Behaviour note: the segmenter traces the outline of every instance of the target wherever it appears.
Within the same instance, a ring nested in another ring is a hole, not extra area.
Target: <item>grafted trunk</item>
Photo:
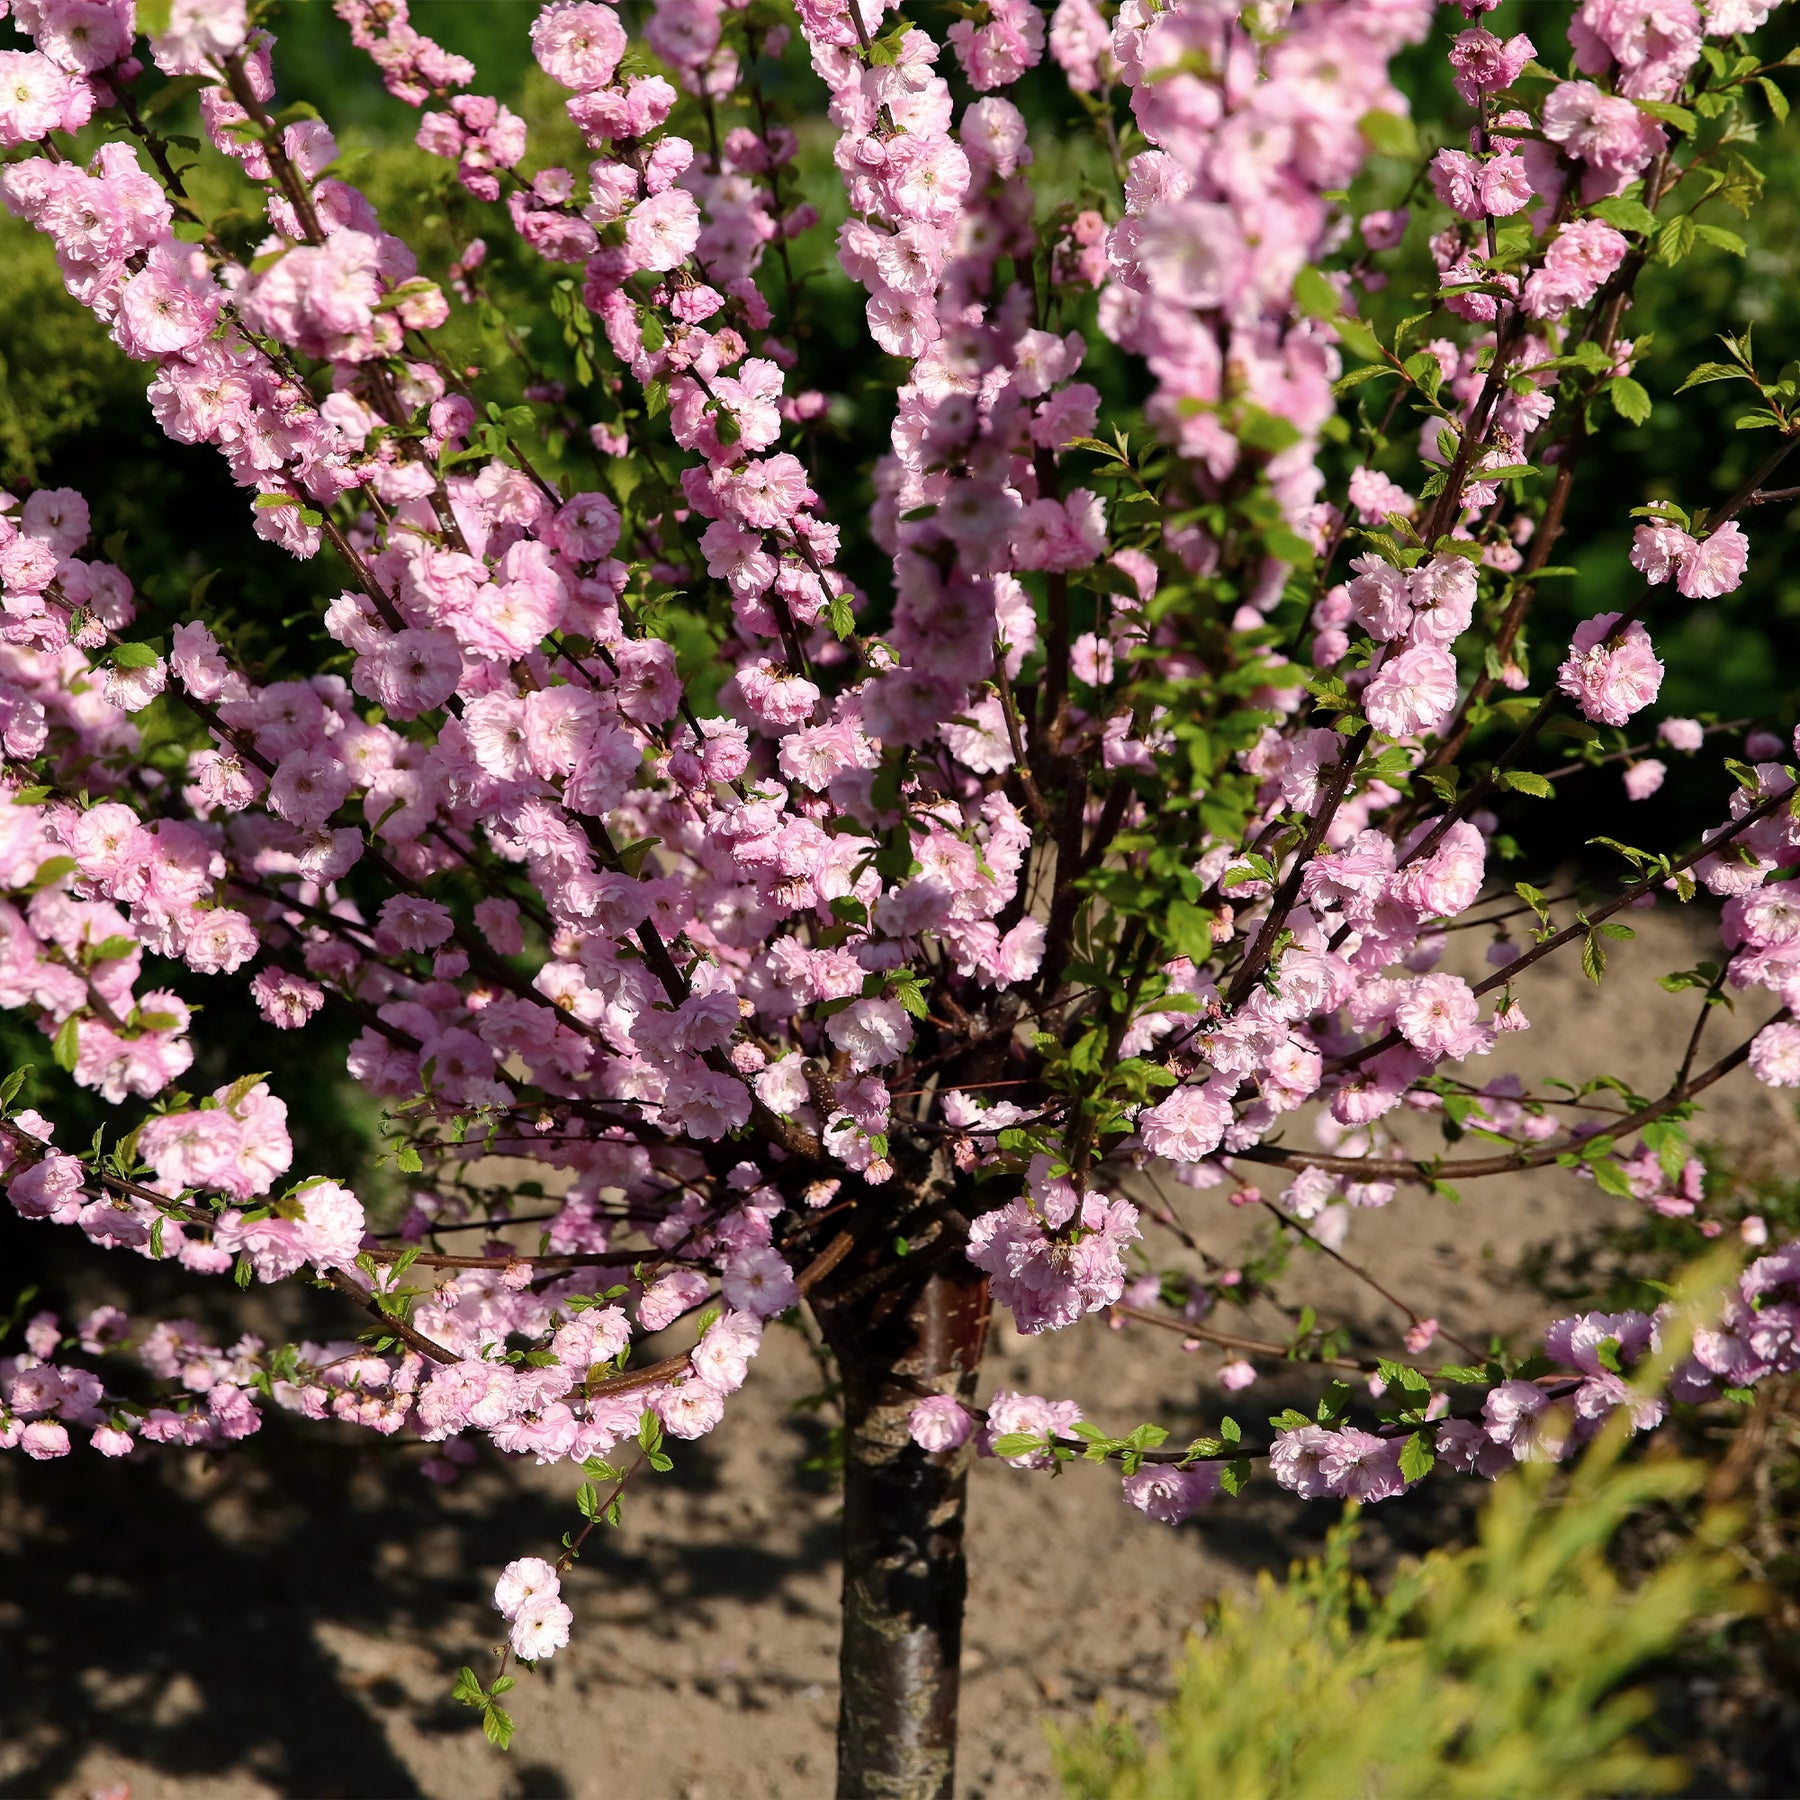
[[[935,1271],[883,1284],[866,1299],[854,1277],[813,1302],[841,1372],[846,1423],[838,1777],[838,1800],[950,1800],[954,1785],[962,1622],[966,1588],[964,1528],[970,1448],[929,1455],[910,1440],[906,1420],[923,1393],[947,1393],[972,1400],[989,1312],[985,1280],[957,1256]]]

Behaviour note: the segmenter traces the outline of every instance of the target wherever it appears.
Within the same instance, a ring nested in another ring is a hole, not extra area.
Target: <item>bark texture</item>
[[[972,1448],[930,1455],[910,1441],[906,1418],[923,1393],[949,1393],[971,1401],[986,1335],[988,1302],[985,1279],[956,1255],[919,1260],[938,1264],[894,1281],[892,1261],[874,1292],[851,1268],[831,1292],[814,1295],[814,1306],[842,1377],[846,1425],[838,1774],[838,1800],[947,1800],[953,1794],[962,1626],[967,1577],[964,1545],[967,1477]]]

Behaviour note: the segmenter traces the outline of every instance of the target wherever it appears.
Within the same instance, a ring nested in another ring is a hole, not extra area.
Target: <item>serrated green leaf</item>
[[[1683,214],[1667,222],[1658,233],[1656,248],[1656,260],[1671,266],[1683,260],[1692,250],[1696,237],[1694,222],[1688,215]]]
[[[1621,230],[1635,231],[1644,234],[1654,233],[1659,226],[1655,216],[1641,201],[1622,197],[1614,197],[1600,200],[1590,210],[1594,215]]]
[[[1748,247],[1744,238],[1728,229],[1707,223],[1696,223],[1695,230],[1700,241],[1740,257],[1746,256]]]
[[[1546,778],[1536,772],[1509,769],[1500,772],[1496,779],[1499,787],[1541,798],[1554,797],[1554,788]]]
[[[1409,1484],[1421,1480],[1430,1472],[1436,1461],[1435,1454],[1427,1444],[1423,1433],[1414,1432],[1407,1440],[1401,1451],[1399,1462],[1400,1473]]]
[[[1630,1180],[1621,1166],[1611,1157],[1600,1157],[1592,1160],[1588,1165],[1598,1186],[1606,1193],[1623,1198],[1632,1198],[1632,1188]]]
[[[1692,387],[1725,380],[1750,380],[1749,374],[1737,365],[1709,361],[1697,365],[1675,391],[1678,394]]]
[[[1620,376],[1607,383],[1605,390],[1618,414],[1632,425],[1641,425],[1650,417],[1652,406],[1650,396],[1640,383],[1628,376]]]
[[[1633,102],[1639,110],[1684,134],[1691,134],[1697,123],[1694,112],[1673,103],[1639,99]]]

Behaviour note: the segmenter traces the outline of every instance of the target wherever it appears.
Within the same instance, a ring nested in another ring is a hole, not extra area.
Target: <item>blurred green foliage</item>
[[[1498,1482],[1486,1504],[1475,1545],[1430,1554],[1378,1596],[1351,1568],[1354,1521],[1335,1529],[1323,1557],[1296,1566],[1285,1583],[1262,1576],[1254,1601],[1223,1601],[1191,1643],[1150,1739],[1103,1711],[1089,1731],[1053,1743],[1058,1769],[1072,1800],[1537,1800],[1673,1792],[1686,1778],[1680,1759],[1645,1748],[1632,1734],[1653,1712],[1650,1697],[1625,1685],[1693,1632],[1697,1620],[1729,1616],[1752,1605],[1727,1549],[1734,1518],[1711,1514],[1658,1565],[1627,1585],[1608,1562],[1608,1547],[1637,1511],[1690,1498],[1702,1484],[1704,1465],[1675,1459],[1621,1463],[1594,1452],[1566,1481],[1543,1467],[1525,1467]]]

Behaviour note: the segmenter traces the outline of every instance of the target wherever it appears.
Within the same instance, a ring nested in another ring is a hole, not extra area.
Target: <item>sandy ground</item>
[[[411,1473],[418,1453],[282,1426],[207,1471],[168,1456],[118,1469],[82,1456],[49,1468],[0,1464],[0,1793],[63,1798],[129,1781],[132,1800],[234,1800],[265,1796],[710,1800],[831,1793],[836,1621],[835,1500],[828,1478],[799,1467],[824,1441],[816,1413],[794,1406],[818,1381],[799,1334],[777,1331],[724,1428],[631,1498],[623,1523],[570,1577],[576,1641],[514,1692],[519,1733],[510,1756],[494,1753],[447,1692],[459,1664],[490,1665],[496,1620],[484,1597],[502,1561],[553,1546],[574,1518],[569,1473],[488,1462],[447,1493]],[[1078,1726],[1100,1700],[1141,1718],[1164,1690],[1171,1658],[1210,1597],[1316,1544],[1334,1509],[1301,1507],[1266,1482],[1174,1532],[1123,1508],[1114,1474],[1080,1466],[1054,1479],[981,1463],[972,1478],[970,1602],[960,1788],[972,1800],[1013,1800],[1055,1792],[1045,1725]],[[1471,1336],[1526,1330],[1545,1306],[1513,1273],[1530,1246],[1576,1237],[1621,1208],[1591,1185],[1556,1171],[1469,1186],[1460,1206],[1413,1194],[1356,1221],[1347,1247],[1416,1307]],[[1520,988],[1536,1028],[1507,1046],[1512,1067],[1573,1075],[1609,1072],[1656,1092],[1678,1063],[1694,1007],[1655,988],[1653,977],[1708,953],[1696,922],[1662,909],[1643,916],[1598,993],[1566,972],[1535,972]],[[1172,1335],[1092,1325],[1030,1342],[1003,1328],[985,1382],[1078,1397],[1097,1421],[1119,1428],[1153,1417],[1182,1432],[1218,1415],[1217,1350],[1185,1354]],[[1797,1144],[1792,1107],[1740,1076],[1715,1093],[1704,1129],[1744,1165],[1778,1166]],[[1371,1348],[1393,1349],[1405,1320],[1341,1270],[1309,1253],[1288,1286]],[[1476,1495],[1458,1481],[1437,1481],[1370,1516],[1372,1553],[1416,1548],[1454,1530]],[[1259,1209],[1233,1212],[1220,1191],[1180,1194],[1184,1217],[1207,1247],[1231,1257]],[[1267,1375],[1232,1410],[1257,1420],[1306,1389]],[[1722,1054],[1762,1013],[1718,1020],[1708,1051]]]

